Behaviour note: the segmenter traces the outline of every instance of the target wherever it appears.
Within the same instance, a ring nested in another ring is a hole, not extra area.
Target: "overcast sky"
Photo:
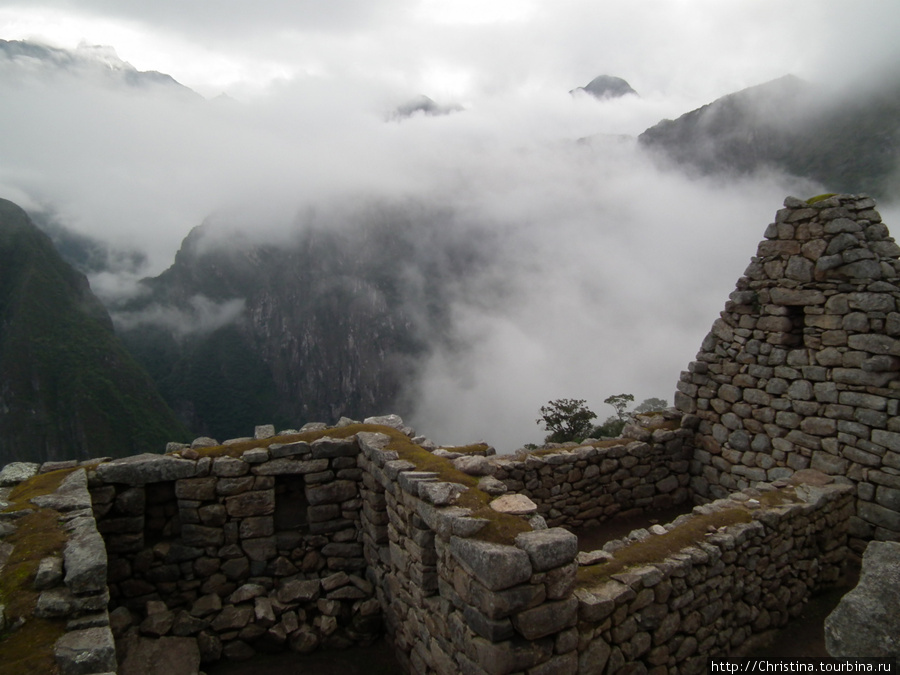
[[[82,42],[109,45],[138,69],[163,71],[205,95],[262,93],[274,85],[304,77],[367,82],[398,90],[472,103],[509,92],[570,89],[604,72],[624,77],[644,96],[676,97],[699,105],[722,95],[790,72],[806,78],[843,78],[899,62],[896,37],[900,6],[891,0],[617,0],[598,2],[591,0],[335,0],[259,0],[251,4],[237,0],[77,0],[4,1],[0,3],[0,31],[6,39],[32,38],[71,48]]]
[[[124,92],[88,73],[52,75],[20,67],[0,69],[0,195],[31,209],[53,208],[70,227],[149,254],[143,274],[157,274],[168,266],[187,231],[208,217],[265,237],[276,237],[303,207],[357,198],[413,198],[450,204],[508,237],[505,256],[477,282],[490,298],[492,281],[514,290],[503,306],[461,298],[454,306],[459,331],[472,347],[466,354],[438,352],[425,366],[415,421],[440,442],[465,442],[479,436],[506,449],[543,435],[533,422],[541,404],[554,397],[585,397],[603,419],[613,412],[601,403],[610,393],[671,399],[678,373],[694,354],[786,193],[817,189],[769,175],[735,184],[694,180],[658,170],[629,143],[604,136],[636,135],[661,119],[676,117],[726,94],[791,73],[841,90],[854,81],[896,74],[900,56],[900,4],[894,0],[555,0],[259,0],[255,2],[167,0],[0,0],[0,39],[31,39],[59,47],[106,45],[136,69],[166,72],[208,100]],[[603,102],[567,93],[602,73],[625,78],[640,96]],[[465,111],[440,117],[386,121],[391,109],[420,93]],[[125,279],[92,278],[96,290],[122,292]],[[111,52],[81,50],[114,64]],[[592,146],[576,146],[572,140],[597,135]]]

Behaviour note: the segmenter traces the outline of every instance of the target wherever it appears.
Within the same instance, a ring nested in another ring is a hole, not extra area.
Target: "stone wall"
[[[799,610],[811,589],[835,581],[843,560],[851,489],[848,485],[765,487],[702,507],[666,526],[633,533],[630,541],[610,542],[604,551],[578,554],[576,535],[560,527],[547,528],[542,518],[512,515],[492,508],[500,501],[478,489],[479,481],[411,441],[397,445],[396,430],[251,448],[234,456],[152,455],[100,463],[91,471],[94,508],[109,551],[109,592],[106,586],[106,551],[91,514],[84,468],[69,475],[56,495],[31,499],[61,511],[72,529],[84,532],[66,545],[63,559],[42,563],[40,612],[68,607],[71,632],[57,644],[61,660],[75,648],[95,655],[94,632],[103,632],[109,660],[113,627],[124,673],[136,667],[139,652],[158,663],[190,645],[179,663],[250,658],[254,652],[289,648],[299,652],[372,640],[383,626],[408,673],[492,675],[615,672],[620,666],[692,670],[710,654],[728,653],[754,631],[780,625]],[[293,520],[289,535],[277,524],[299,512],[279,513],[279,477],[303,477],[306,525]],[[605,574],[602,569],[651,539],[676,541],[639,564]],[[739,512],[738,524],[704,519]],[[795,479],[826,478],[817,472],[801,472]]]
[[[120,638],[129,631],[156,638],[171,636],[195,638],[204,663],[221,657],[241,660],[257,652],[290,648],[299,652],[371,642],[381,634],[381,612],[371,583],[366,580],[366,564],[360,539],[362,502],[359,491],[361,472],[357,465],[358,447],[354,438],[324,438],[309,443],[302,441],[248,449],[235,456],[224,454],[190,459],[171,455],[145,455],[99,464],[91,485],[97,521],[109,551],[109,584],[114,625]]]
[[[566,672],[590,675],[619,672],[678,673],[704,673],[709,657],[733,655],[755,633],[782,626],[791,618],[799,615],[812,591],[835,582],[841,573],[847,547],[847,521],[853,510],[851,485],[799,485],[776,488],[763,484],[702,506],[670,524],[632,533],[628,539],[608,543],[599,554],[582,555],[582,559],[601,559],[597,565],[582,567],[575,595],[578,599],[578,668]],[[622,559],[633,564],[617,572],[613,566]]]
[[[869,539],[900,540],[900,251],[874,207],[874,201],[864,196],[837,195],[810,204],[788,197],[723,311],[677,386],[676,406],[693,418],[687,422],[696,429],[691,488],[698,498],[713,499],[761,480],[777,480],[809,466],[854,484],[857,510],[851,522],[852,546],[860,552]]]
[[[538,668],[534,672],[569,672],[575,661],[575,641],[559,637],[575,625],[577,604],[571,594],[575,578],[576,536],[560,528],[533,531],[523,519],[497,513],[496,519],[510,519],[520,532],[500,544],[480,538],[492,525],[490,517],[473,517],[471,509],[456,506],[458,495],[476,488],[448,480],[435,471],[420,471],[415,463],[399,458],[395,452],[382,450],[388,438],[361,434],[367,490],[365,510],[383,515],[367,519],[365,539],[367,556],[375,573],[379,599],[385,609],[388,631],[401,664],[411,673],[496,675]]]
[[[0,632],[21,630],[29,622],[43,623],[44,627],[29,626],[33,633],[59,635],[52,644],[53,658],[62,675],[87,675],[113,672],[116,668],[116,652],[107,609],[109,598],[106,581],[107,559],[103,541],[95,525],[85,469],[72,467],[41,476],[40,487],[48,485],[53,489],[34,489],[35,495],[17,508],[4,510],[15,486],[32,480],[37,483],[39,464],[13,463],[0,472],[0,571],[19,576],[26,573],[37,596],[32,617],[6,616],[4,605],[0,604]],[[54,539],[57,535],[56,530],[63,534],[60,549],[40,558],[33,572],[25,572],[33,561],[27,552],[43,549],[43,542],[29,541],[28,537]],[[18,655],[26,660],[9,667],[28,667],[27,659],[34,646],[26,643],[25,652]],[[6,543],[22,527],[15,545]],[[45,474],[49,473],[56,463],[47,463]],[[16,554],[16,545],[26,551]],[[22,602],[15,598],[8,598],[13,602]]]
[[[494,478],[502,481],[510,491],[527,496],[535,503],[548,525],[571,528],[592,527],[626,512],[664,509],[691,501],[689,486],[689,469],[692,452],[690,430],[679,428],[680,415],[649,416],[643,424],[630,424],[625,430],[626,438],[527,455],[523,457],[499,456],[492,459]]]
[[[366,557],[376,574],[375,585],[400,662],[411,673],[494,675],[522,672],[538,674],[618,672],[619,668],[703,672],[708,654],[730,654],[753,633],[781,625],[799,613],[812,591],[837,581],[844,565],[852,488],[815,471],[798,473],[795,484],[764,485],[696,509],[667,526],[633,533],[631,542],[611,542],[600,552],[577,554],[577,538],[564,528],[530,529],[542,521],[533,518],[518,532],[494,541],[489,520],[460,507],[460,495],[474,489],[438,471],[429,471],[385,448],[387,437],[360,434],[365,484],[364,497]],[[629,559],[631,552],[653,538],[646,561]],[[605,573],[604,567],[622,559],[624,568]],[[503,465],[504,458],[492,458],[490,464]]]

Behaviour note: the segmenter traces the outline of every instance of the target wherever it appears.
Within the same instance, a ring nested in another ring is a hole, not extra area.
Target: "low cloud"
[[[678,373],[692,358],[786,194],[807,197],[824,190],[772,173],[734,181],[692,178],[658,168],[630,138],[663,117],[677,117],[696,93],[664,94],[657,81],[638,81],[617,68],[642,95],[604,102],[567,94],[599,72],[583,72],[562,83],[541,70],[530,78],[517,66],[508,77],[484,77],[462,112],[440,116],[415,115],[399,123],[384,120],[399,104],[420,92],[451,101],[437,92],[411,90],[409,78],[378,72],[341,71],[341,78],[314,73],[281,81],[250,101],[186,99],[171,89],[128,89],[69,71],[52,76],[0,66],[0,85],[5,93],[0,122],[5,141],[0,168],[1,192],[33,204],[52,204],[63,222],[80,232],[105,239],[119,249],[145,251],[148,263],[138,274],[156,275],[170,265],[186,232],[210,217],[225,232],[239,232],[232,245],[285,242],[308,221],[324,227],[360,227],[354,209],[372,200],[395,205],[426,204],[453,217],[417,219],[423,250],[438,256],[441,247],[463,240],[486,252],[477,269],[448,282],[446,312],[453,318],[447,335],[437,336],[410,389],[411,423],[442,444],[484,439],[506,452],[544,436],[534,421],[542,404],[559,397],[584,398],[604,420],[603,398],[616,393],[671,399]],[[138,313],[114,312],[117,326],[161,325],[182,336],[239,321],[245,306],[241,298],[220,302],[196,295],[183,307],[154,305]],[[98,274],[91,281],[105,298],[127,297],[139,289],[134,269],[128,275]],[[428,265],[411,266],[411,274],[428,275]]]
[[[219,302],[210,299],[202,295],[194,295],[188,299],[185,306],[179,307],[154,303],[138,311],[113,311],[112,316],[116,329],[127,331],[146,326],[163,327],[180,339],[193,335],[208,333],[240,320],[244,312],[246,303],[244,299],[237,298]]]
[[[658,171],[632,144],[609,152],[569,148],[567,168],[540,162],[507,175],[504,190],[495,182],[481,196],[483,211],[506,226],[498,260],[453,307],[457,342],[435,350],[424,366],[415,397],[415,424],[442,444],[484,439],[507,453],[529,442],[540,442],[544,434],[535,423],[540,406],[555,398],[584,398],[602,420],[613,412],[601,402],[613,393],[633,393],[637,401],[654,396],[672,401],[679,372],[686,367],[756,249],[756,245],[790,187],[797,187],[800,196],[815,194],[813,185],[793,185],[788,178],[774,175],[727,184]]]

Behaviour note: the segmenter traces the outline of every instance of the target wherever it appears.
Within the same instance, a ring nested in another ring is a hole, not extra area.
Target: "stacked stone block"
[[[438,541],[454,534],[471,534],[481,529],[484,523],[469,516],[469,511],[452,506],[456,498],[465,488],[457,484],[437,480],[437,473],[418,470],[414,463],[401,459],[395,451],[385,449],[390,439],[382,434],[360,433],[358,439],[362,454],[359,461],[363,471],[363,538],[370,577],[376,587],[378,600],[385,609],[386,628],[399,662],[410,673],[456,673],[454,644],[446,619],[452,607],[440,592]]]
[[[717,498],[758,481],[777,480],[809,467],[852,482],[856,488],[856,510],[851,529],[854,549],[861,550],[869,539],[900,540],[900,255],[900,251],[869,197],[838,195],[810,203],[788,198],[733,293],[698,354],[679,381],[675,404],[692,418],[687,421],[696,428],[692,489],[699,498]]]
[[[109,645],[113,632],[125,662],[143,646],[154,653],[180,651],[185,662],[251,658],[255,652],[290,648],[297,652],[369,642],[384,628],[404,669],[409,673],[490,675],[613,672],[619,665],[660,672],[673,666],[688,672],[707,657],[735,647],[753,631],[779,625],[798,611],[810,589],[835,580],[846,543],[847,515],[852,509],[849,486],[795,487],[783,506],[751,508],[752,522],[703,537],[703,541],[639,569],[625,569],[610,579],[577,587],[577,536],[560,527],[547,528],[542,518],[523,520],[517,536],[503,535],[458,502],[467,488],[398,455],[386,434],[360,433],[348,440],[331,439],[248,450],[239,457],[206,458],[151,455],[100,463],[90,478],[95,516],[90,512],[84,470],[80,472],[81,497],[57,498],[55,509],[73,508],[80,523],[104,531],[109,552],[109,592],[106,588],[106,551],[96,529],[93,546],[101,557],[76,555],[65,566],[83,597],[99,601],[97,616],[78,616],[70,642],[57,648],[62,660],[102,629]],[[687,432],[631,429],[646,440],[625,442],[621,447],[553,452],[547,466],[562,466],[551,457],[566,455],[568,461],[618,461],[614,482],[635,486],[620,469],[635,469],[634,479],[649,477],[640,446],[667,448]],[[297,513],[279,513],[279,499],[296,499],[299,480],[305,501]],[[759,491],[697,509],[722,509],[750,501]],[[572,469],[590,465],[553,473],[561,485],[573,485]],[[101,610],[111,596],[114,609],[107,615]],[[643,461],[621,462],[630,452]]]
[[[633,532],[628,540],[609,542],[604,548],[611,553],[672,530],[699,516],[735,509],[751,509],[753,520],[720,528],[691,544],[640,566],[632,567],[598,580],[581,582],[575,592],[578,602],[578,665],[568,672],[584,675],[621,672],[670,673],[705,673],[708,658],[734,655],[752,634],[784,625],[791,618],[799,615],[812,591],[835,582],[841,574],[847,548],[847,521],[853,509],[850,485],[800,486],[779,489],[786,497],[784,505],[766,506],[760,502],[763,491],[752,488],[700,507],[655,532]],[[760,489],[768,490],[773,487],[762,483]]]
[[[577,665],[577,601],[573,594],[576,569],[577,537],[560,527],[518,534],[513,545],[452,537],[444,547],[443,566],[452,576],[452,586],[448,585],[442,593],[451,600],[454,609],[448,617],[457,650],[456,659],[459,672],[496,675],[524,671],[537,674],[574,673]]]
[[[366,475],[364,539],[382,604],[386,609],[387,627],[402,666],[409,672],[447,675],[463,673],[498,675],[511,672],[566,673],[577,663],[575,629],[577,603],[571,595],[575,580],[577,537],[560,528],[521,533],[513,542],[502,544],[483,541],[478,536],[488,521],[472,517],[469,510],[454,505],[465,486],[441,480],[435,472],[423,471],[385,448],[388,438],[375,434],[359,434],[364,459],[360,459]]]
[[[115,672],[116,668],[116,652],[107,609],[109,598],[106,581],[107,559],[104,544],[93,519],[85,469],[75,466],[78,462],[72,462],[63,470],[67,473],[54,492],[34,497],[30,500],[35,510],[49,510],[58,515],[59,521],[67,536],[60,555],[52,555],[41,559],[33,583],[34,589],[39,592],[33,615],[40,619],[65,622],[65,633],[54,644],[54,656],[61,675],[89,675]],[[0,513],[0,574],[13,548],[2,541],[3,537],[15,531],[18,512]],[[7,466],[16,470],[6,473],[19,474],[15,481],[0,480],[1,489],[30,478],[40,470],[37,464],[18,463]],[[3,608],[0,604],[0,631],[17,629],[11,617],[4,617]],[[54,469],[53,463],[48,463],[47,469]],[[6,505],[0,501],[0,511]]]
[[[491,459],[494,466],[493,476],[503,482],[509,490],[529,497],[538,507],[538,511],[551,527],[559,526],[569,528],[592,527],[626,512],[664,509],[690,501],[689,474],[691,451],[691,432],[686,429],[657,428],[653,430],[630,424],[626,431],[628,437],[606,448],[588,445],[520,457],[501,456]]]
[[[310,443],[300,442],[247,450],[239,457],[224,456],[189,459],[173,456],[146,455],[102,464],[96,469],[92,491],[99,530],[105,535],[110,557],[110,590],[120,636],[129,632],[157,638],[165,636],[194,637],[204,661],[250,658],[257,650],[292,649],[302,653],[323,646],[339,647],[371,642],[381,631],[380,611],[371,582],[367,581],[360,526],[361,502],[359,488],[362,473],[357,465],[358,448],[355,439],[325,438]]]

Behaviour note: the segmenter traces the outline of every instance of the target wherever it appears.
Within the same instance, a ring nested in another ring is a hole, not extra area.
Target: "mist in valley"
[[[399,269],[408,291],[400,297],[410,330],[425,346],[412,364],[395,410],[368,410],[371,415],[399,412],[420,432],[445,445],[484,440],[506,453],[545,435],[535,422],[540,406],[559,397],[584,398],[602,420],[613,412],[602,401],[614,393],[671,399],[679,373],[694,355],[786,195],[808,198],[829,187],[767,169],[742,176],[696,176],[675,168],[637,144],[636,135],[665,118],[674,118],[727,93],[790,73],[827,82],[833,91],[856,91],[864,64],[888,64],[896,54],[887,40],[876,54],[881,23],[869,21],[853,55],[839,60],[828,48],[834,26],[798,49],[796,30],[786,18],[773,22],[754,6],[781,13],[776,3],[740,3],[732,16],[705,2],[705,21],[747,17],[747,34],[769,50],[749,67],[758,47],[729,45],[729,31],[711,31],[702,48],[685,46],[708,28],[688,21],[669,52],[655,45],[672,15],[667,3],[654,3],[660,15],[642,26],[623,2],[602,17],[584,3],[563,3],[552,17],[526,2],[523,17],[469,24],[441,16],[433,4],[394,2],[391,11],[364,3],[335,3],[351,10],[341,22],[325,9],[301,16],[274,4],[245,26],[224,18],[199,28],[166,3],[146,9],[126,4],[107,19],[151,27],[112,53],[83,48],[64,66],[32,57],[0,58],[1,110],[0,195],[100,242],[133,263],[87,270],[93,289],[106,302],[119,329],[161,325],[178,338],[243,320],[246,298],[197,295],[174,301],[137,302],[147,289],[139,280],[166,271],[192,227],[205,224],[195,244],[211,255],[291,247],[312,229],[334,233],[372,268]],[[604,100],[568,92],[604,72],[625,77],[640,95]],[[396,116],[398,107],[424,93],[446,108],[447,114]],[[156,64],[127,55],[126,45],[148,45],[155,38],[170,47]],[[139,69],[166,71],[204,97],[166,80],[137,78],[122,57],[135,60]],[[289,35],[273,26],[294,21],[305,40],[288,69]],[[228,53],[228,39],[243,61],[199,74],[199,65]],[[846,17],[848,3],[804,3],[807,11]],[[601,49],[588,27],[607,36],[616,21],[632,41],[610,39]],[[190,44],[198,57],[179,74],[173,55]],[[888,227],[899,221],[900,209],[889,198],[878,205]],[[9,26],[14,5],[0,2],[0,26]]]

